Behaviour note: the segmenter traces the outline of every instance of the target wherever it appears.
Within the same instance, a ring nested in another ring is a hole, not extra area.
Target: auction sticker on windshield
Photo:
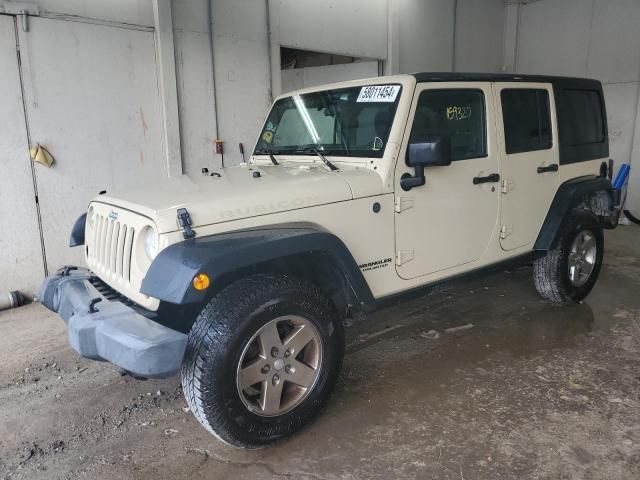
[[[356,101],[359,102],[394,102],[400,89],[400,85],[372,85],[363,87],[362,88]]]

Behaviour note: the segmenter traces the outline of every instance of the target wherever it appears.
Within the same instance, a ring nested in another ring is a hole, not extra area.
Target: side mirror
[[[415,176],[405,173],[401,178],[401,189],[407,191],[417,186],[421,186],[425,184],[424,168],[432,166],[446,166],[451,164],[450,142],[448,137],[438,136],[426,136],[417,141],[413,141],[408,145],[406,161],[407,165],[415,168]]]

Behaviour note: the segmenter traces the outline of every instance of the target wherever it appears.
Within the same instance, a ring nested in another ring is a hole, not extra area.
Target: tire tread
[[[216,353],[220,354],[220,348],[233,334],[237,320],[246,309],[270,298],[272,292],[293,291],[311,305],[319,305],[333,314],[333,307],[316,286],[302,279],[286,275],[266,274],[257,274],[239,280],[220,291],[204,308],[196,320],[190,332],[181,374],[184,395],[188,405],[196,418],[210,433],[223,442],[236,447],[254,447],[258,445],[241,442],[225,427],[226,421],[222,412],[206,408],[206,397],[209,392],[207,378],[208,373],[206,360]],[[339,322],[333,322],[335,327],[341,329]],[[338,362],[338,369],[341,363],[341,357]]]
[[[566,262],[573,240],[580,229],[587,227],[595,233],[598,237],[602,238],[602,228],[592,220],[590,216],[576,211],[563,226],[559,237],[558,246],[554,249],[549,251],[542,257],[535,260],[533,266],[533,278],[536,289],[541,297],[553,303],[564,305],[575,303],[583,299],[590,291],[597,278],[602,258],[602,251],[598,252],[599,259],[593,273],[593,277],[585,287],[577,288],[568,284],[565,278]],[[597,249],[602,250],[602,240]]]

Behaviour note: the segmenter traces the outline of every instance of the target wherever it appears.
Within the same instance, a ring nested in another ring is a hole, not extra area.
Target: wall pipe
[[[24,305],[27,301],[26,297],[22,293],[18,291],[12,291],[7,293],[0,293],[0,311],[6,310]]]
[[[209,29],[208,30],[210,51],[213,97],[213,105],[215,126],[214,128],[216,140],[219,139],[219,125],[218,120],[219,120],[217,108],[218,105],[217,96],[215,65],[214,40],[213,13],[213,0],[208,0],[207,5],[207,9]],[[222,155],[222,167],[224,167],[224,158]]]
[[[267,55],[268,61],[269,83],[269,104],[273,103],[273,76],[272,53],[272,34],[271,30],[270,7],[270,0],[265,0],[266,17],[267,37]]]

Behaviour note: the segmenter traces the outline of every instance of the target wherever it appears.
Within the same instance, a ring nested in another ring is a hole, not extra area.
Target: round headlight
[[[149,259],[154,259],[158,252],[158,236],[152,227],[145,228],[143,240],[144,240],[144,250]]]

